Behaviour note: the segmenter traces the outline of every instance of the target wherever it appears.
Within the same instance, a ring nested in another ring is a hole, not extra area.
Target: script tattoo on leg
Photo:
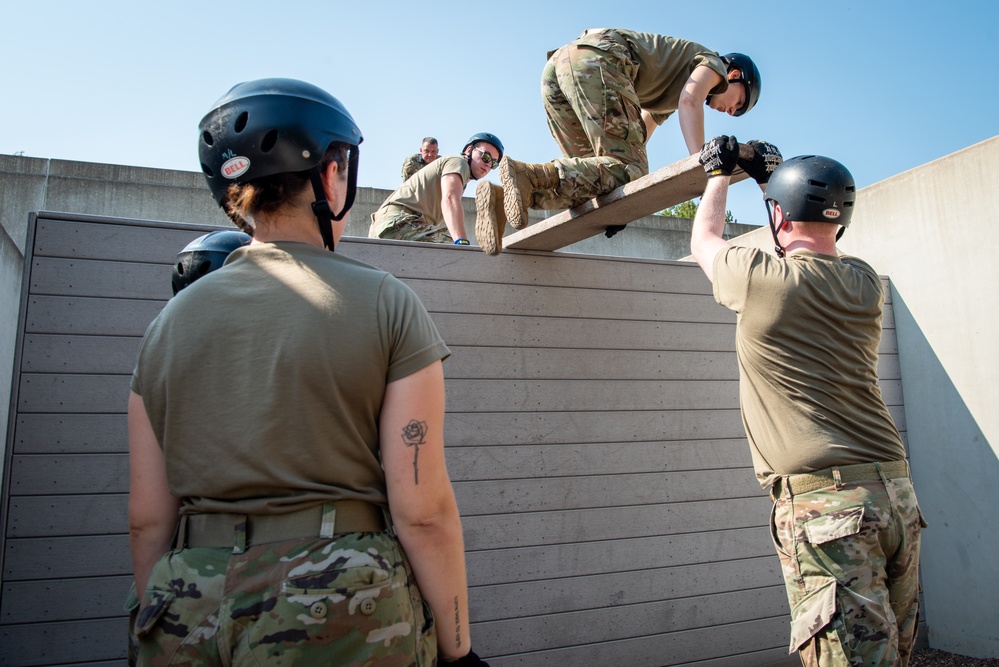
[[[461,621],[459,603],[459,597],[454,597],[455,611],[455,639],[456,645],[459,649],[461,646]]]
[[[425,439],[427,432],[427,423],[422,421],[412,420],[403,428],[402,434],[403,442],[408,446],[414,448],[414,459],[413,463],[415,484],[419,485],[418,468],[418,460],[419,446],[425,444]]]

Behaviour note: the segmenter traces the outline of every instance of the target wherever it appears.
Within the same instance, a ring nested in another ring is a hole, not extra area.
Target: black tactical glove
[[[733,136],[726,136],[722,135],[711,140],[704,144],[699,155],[699,161],[703,166],[709,178],[721,175],[731,175],[737,164],[739,156],[739,145],[737,139]]]
[[[626,225],[610,225],[605,228],[605,235],[607,238],[611,238],[619,232],[626,228]]]
[[[488,663],[484,661],[476,654],[470,650],[468,654],[461,658],[453,661],[440,660],[439,664],[451,667],[489,667]]]
[[[740,158],[737,165],[759,184],[766,184],[773,172],[782,162],[782,156],[778,148],[769,142],[764,141],[750,140],[747,145],[751,146],[754,151],[752,159],[748,160]]]

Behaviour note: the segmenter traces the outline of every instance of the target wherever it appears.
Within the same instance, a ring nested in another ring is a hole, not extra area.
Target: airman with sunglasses
[[[462,194],[469,181],[484,178],[503,156],[503,144],[494,134],[483,132],[474,135],[466,142],[461,155],[442,156],[420,169],[389,196],[373,216],[368,236],[375,238],[469,245],[465,226]]]

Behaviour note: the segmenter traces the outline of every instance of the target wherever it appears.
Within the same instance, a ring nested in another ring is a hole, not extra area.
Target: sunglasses
[[[490,153],[480,148],[476,148],[472,149],[479,152],[481,161],[490,168],[494,168],[498,163],[498,159],[493,157]]]

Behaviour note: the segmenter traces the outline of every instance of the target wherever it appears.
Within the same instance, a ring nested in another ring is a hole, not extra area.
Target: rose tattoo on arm
[[[419,484],[418,458],[419,446],[425,444],[425,437],[427,433],[427,423],[422,421],[412,420],[402,429],[402,437],[405,445],[414,448],[414,459],[413,464],[415,485]]]

